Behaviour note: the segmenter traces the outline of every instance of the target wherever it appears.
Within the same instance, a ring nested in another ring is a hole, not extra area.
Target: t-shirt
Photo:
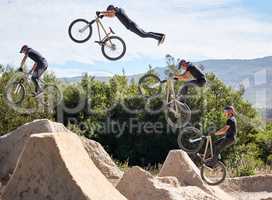
[[[134,23],[127,15],[124,9],[116,7],[115,9],[116,13],[116,16],[119,20],[125,27],[129,29],[130,25]]]
[[[194,78],[197,79],[205,79],[205,76],[201,69],[200,69],[196,66],[192,64],[189,64],[189,66],[186,71],[189,71]]]
[[[236,126],[237,128],[237,124],[236,119],[235,117],[232,117],[228,119],[226,125],[230,126],[226,134],[226,138],[229,138],[234,139],[236,135],[237,130]]]
[[[28,52],[27,54],[30,59],[32,59],[36,64],[37,62],[38,67],[42,67],[43,66],[47,63],[46,60],[40,53],[35,50],[30,48],[29,50],[28,48]]]

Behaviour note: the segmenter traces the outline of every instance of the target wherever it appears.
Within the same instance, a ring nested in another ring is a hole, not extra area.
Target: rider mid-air
[[[174,76],[176,77],[174,78],[178,80],[186,81],[185,83],[179,92],[179,95],[181,95],[181,100],[184,101],[184,96],[187,94],[189,86],[193,86],[204,87],[207,81],[206,80],[204,72],[195,65],[185,60],[181,60],[178,65],[178,69],[179,69],[183,68],[185,71],[183,74]],[[191,80],[191,77],[193,77],[193,80]]]
[[[40,53],[35,50],[31,48],[26,45],[24,45],[19,52],[24,54],[24,57],[21,62],[20,69],[23,69],[23,67],[28,57],[35,62],[32,68],[29,72],[30,75],[32,72],[32,76],[31,78],[35,86],[35,92],[34,96],[36,96],[42,93],[43,92],[38,82],[38,80],[47,69],[48,65],[46,60]]]
[[[152,32],[145,32],[143,29],[139,28],[137,24],[128,17],[124,9],[116,7],[112,5],[109,5],[106,11],[100,12],[98,10],[97,14],[101,16],[112,17],[116,16],[119,20],[126,28],[143,38],[152,38],[157,40],[159,45],[163,43],[165,39],[165,34]]]

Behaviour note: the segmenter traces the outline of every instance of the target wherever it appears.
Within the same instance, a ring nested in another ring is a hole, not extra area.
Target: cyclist
[[[19,52],[24,54],[23,60],[22,58],[21,64],[19,69],[22,70],[25,63],[28,57],[35,62],[33,66],[29,72],[29,74],[33,74],[31,78],[34,84],[35,88],[35,93],[32,95],[36,96],[42,93],[43,92],[39,84],[38,80],[46,70],[47,70],[48,66],[46,59],[38,52],[35,50],[31,48],[24,44]]]
[[[179,93],[180,97],[181,95],[181,100],[184,100],[184,95],[186,95],[188,91],[189,86],[193,86],[195,85],[199,87],[204,87],[207,81],[206,80],[204,72],[195,65],[185,60],[181,60],[178,65],[178,69],[179,69],[183,68],[185,71],[184,73],[180,75],[176,75],[174,78],[177,80],[187,81],[180,90]],[[192,77],[195,78],[192,80],[188,80]]]
[[[157,40],[159,45],[163,43],[165,39],[165,34],[159,33],[149,32],[145,32],[143,29],[139,28],[137,24],[128,17],[124,9],[116,7],[112,5],[109,5],[106,11],[100,12],[98,10],[97,15],[99,16],[114,17],[116,16],[119,20],[125,27],[139,36],[143,38],[152,38]]]
[[[213,134],[219,136],[225,135],[224,136],[224,137],[214,142],[214,152],[213,159],[207,161],[207,165],[211,167],[213,167],[217,162],[219,154],[225,149],[229,147],[235,143],[236,139],[237,128],[237,124],[235,116],[236,114],[235,110],[233,106],[226,106],[224,109],[224,113],[227,118],[228,118],[225,126]]]

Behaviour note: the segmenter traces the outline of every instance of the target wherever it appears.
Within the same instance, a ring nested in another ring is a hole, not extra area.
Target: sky
[[[155,67],[165,65],[165,55],[170,54],[177,58],[183,58],[193,61],[198,61],[206,59],[249,59],[272,55],[272,0],[170,0],[166,1],[156,0],[122,0],[116,1],[98,0],[0,0],[0,39],[0,63],[18,66],[22,57],[18,52],[22,44],[27,44],[37,50],[47,58],[50,70],[55,72],[58,77],[65,77],[78,76],[86,72],[90,73],[111,74],[122,73],[123,67],[127,75],[141,73],[147,70],[149,64]],[[129,31],[116,19],[103,19],[104,25],[112,27],[116,34],[125,40],[127,47],[126,55],[119,61],[112,62],[103,57],[99,46],[93,42],[98,39],[95,28],[92,38],[84,44],[76,44],[70,40],[67,32],[70,22],[78,18],[85,18],[91,21],[95,16],[95,11],[105,9],[109,3],[124,8],[129,16],[142,28],[147,31],[166,33],[166,42],[158,48],[156,40],[141,38]]]

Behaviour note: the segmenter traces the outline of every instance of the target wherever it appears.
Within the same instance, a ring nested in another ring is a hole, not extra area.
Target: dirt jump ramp
[[[169,176],[173,176],[177,178],[182,186],[196,186],[200,188],[204,191],[211,195],[212,195],[218,199],[225,200],[234,200],[235,198],[231,196],[221,189],[220,187],[216,186],[210,186],[204,183],[200,175],[200,172],[198,168],[193,162],[190,158],[187,153],[181,150],[173,150],[169,152],[169,153],[159,173],[159,176],[162,177]]]
[[[6,185],[15,168],[16,164],[21,153],[25,145],[29,139],[32,134],[51,133],[60,132],[64,132],[74,134],[66,128],[63,124],[50,121],[51,120],[43,119],[41,120],[36,120],[32,122],[26,124],[19,127],[13,131],[5,135],[0,137],[0,179],[1,185]],[[118,168],[111,158],[103,148],[100,144],[92,140],[81,137],[81,139],[86,150],[92,160],[96,166],[113,184],[117,183],[124,173]]]
[[[114,187],[98,169],[90,158],[83,146],[80,138],[74,134],[68,134],[65,132],[60,133],[53,133],[35,134],[30,137],[23,150],[13,174],[10,179],[10,180],[2,192],[0,200],[125,200],[126,198],[118,191]]]
[[[32,122],[19,127],[13,131],[5,135],[0,137],[0,180],[2,184],[5,184],[8,180],[10,175],[12,174],[17,162],[18,158],[22,151],[25,144],[29,138],[32,134],[55,132],[68,132],[70,131],[63,126],[58,123],[52,122],[46,119],[43,120],[36,120]]]

